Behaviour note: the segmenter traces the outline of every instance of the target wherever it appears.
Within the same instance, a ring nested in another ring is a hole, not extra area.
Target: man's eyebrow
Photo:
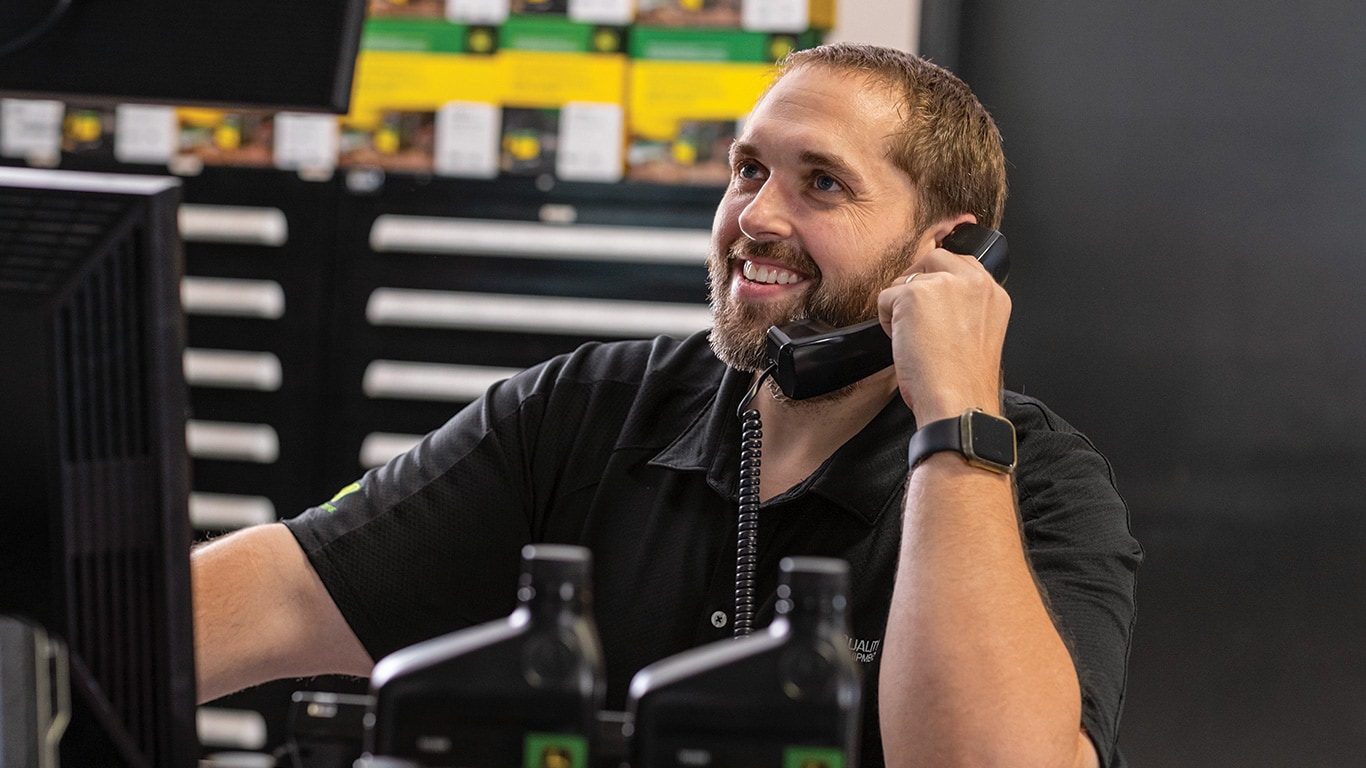
[[[798,161],[805,166],[826,169],[852,183],[862,179],[862,175],[852,166],[834,155],[814,150],[803,150],[798,155]],[[750,142],[737,139],[732,142],[727,157],[733,162],[736,157],[740,156],[759,157],[761,152],[758,146]]]
[[[727,157],[732,159],[738,155],[746,155],[753,156],[758,154],[758,147],[749,142],[737,139],[731,142]]]
[[[804,150],[799,155],[799,160],[806,165],[827,169],[848,180],[857,180],[862,178],[861,174],[852,166],[835,156],[812,150]]]

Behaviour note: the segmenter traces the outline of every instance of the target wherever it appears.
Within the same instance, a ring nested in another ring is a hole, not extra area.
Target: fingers
[[[919,276],[928,278],[939,272],[962,276],[989,275],[986,269],[977,259],[970,255],[952,252],[941,247],[937,247],[915,261],[913,265],[897,277],[890,288],[909,284]]]
[[[977,273],[988,273],[985,267],[974,255],[958,253],[940,247],[934,249],[921,260],[923,264],[917,266],[928,271],[944,271],[962,275]]]

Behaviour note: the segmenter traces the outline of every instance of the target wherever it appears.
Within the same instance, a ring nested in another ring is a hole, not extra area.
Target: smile
[[[742,274],[748,280],[759,283],[784,285],[797,283],[807,279],[803,275],[778,267],[762,265],[757,265],[749,261],[743,261]]]

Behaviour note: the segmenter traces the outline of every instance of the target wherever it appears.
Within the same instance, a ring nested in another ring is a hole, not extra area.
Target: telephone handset
[[[893,364],[891,341],[877,319],[838,329],[818,320],[806,319],[770,328],[767,333],[767,351],[775,381],[786,396],[792,399],[806,399],[835,391]],[[1004,284],[1009,268],[1007,241],[1000,232],[981,225],[963,222],[942,241],[941,247],[952,252],[975,256],[1000,284]]]

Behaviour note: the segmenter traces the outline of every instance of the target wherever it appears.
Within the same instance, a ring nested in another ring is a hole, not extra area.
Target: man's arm
[[[280,523],[246,529],[194,549],[191,559],[198,698],[201,702],[274,679],[330,674],[368,675],[374,663],[340,613],[292,534]]]
[[[969,466],[955,453],[939,453],[926,460],[913,472],[908,488],[899,565],[889,619],[880,690],[883,743],[888,765],[932,765],[1097,766],[1096,750],[1080,728],[1080,690],[1073,662],[1042,600],[1025,557],[1009,477]]]
[[[1097,766],[1096,750],[1082,730],[1080,688],[1073,662],[1044,603],[1026,557],[1010,477],[970,466],[956,453],[936,453],[912,470],[906,494],[901,549],[880,671],[879,704],[884,752],[888,766]],[[899,389],[920,425],[955,416],[971,406],[1000,414],[1000,358],[1011,305],[1007,296],[971,258],[936,249],[915,264],[916,278],[882,292],[879,313],[893,340]]]

